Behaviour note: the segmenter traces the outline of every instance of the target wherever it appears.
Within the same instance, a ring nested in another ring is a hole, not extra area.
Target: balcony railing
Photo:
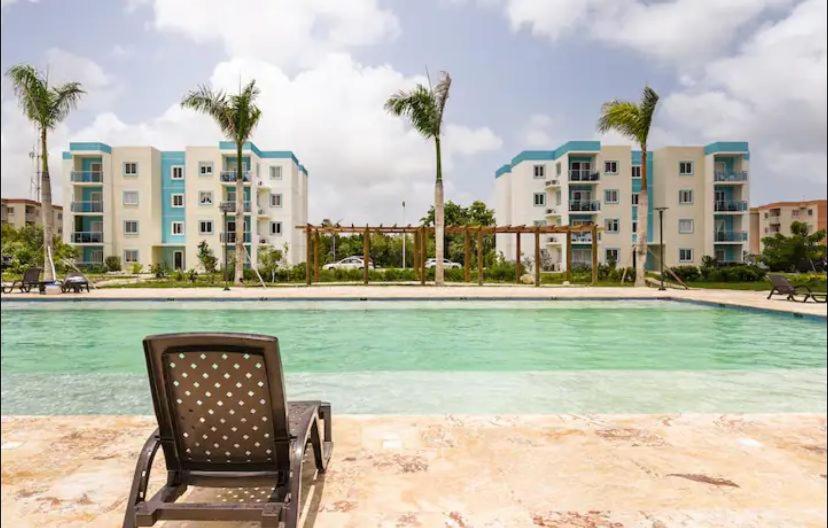
[[[591,212],[600,211],[600,201],[569,201],[569,211],[574,212]]]
[[[103,176],[101,171],[72,171],[70,175],[71,182],[82,183],[101,183],[103,178],[101,177]]]
[[[715,242],[743,242],[747,240],[748,236],[747,232],[739,231],[716,231],[715,234]]]
[[[103,232],[72,232],[71,235],[71,242],[78,244],[84,243],[85,244],[91,243],[92,244],[99,244],[103,243]]]
[[[560,206],[553,206],[546,209],[546,214],[549,215],[560,215]]]
[[[571,239],[572,243],[579,244],[592,244],[592,233],[573,233]]]
[[[714,182],[742,182],[747,181],[748,177],[748,171],[737,171],[735,172],[716,172],[714,175]]]
[[[99,213],[103,211],[103,201],[80,201],[78,202],[71,202],[71,211],[77,213]]]
[[[569,169],[569,181],[576,182],[592,182],[599,181],[601,175],[597,172],[586,169]]]
[[[744,212],[748,210],[748,201],[719,201],[714,204],[715,212]]]
[[[236,242],[237,238],[237,233],[233,232],[228,232],[230,233],[225,233],[221,234],[220,238],[223,243],[232,244]],[[249,232],[245,232],[243,242],[246,243],[250,243],[251,239],[251,235]]]
[[[222,210],[226,209],[230,213],[234,213],[236,210],[236,204],[235,200],[231,201],[223,201],[219,204]],[[247,213],[251,212],[251,206],[250,202],[244,202],[244,212]]]
[[[221,171],[220,176],[220,181],[227,183],[232,183],[236,181],[236,170],[231,170],[229,171]],[[251,182],[251,176],[250,171],[242,171],[243,182]]]
[[[560,180],[556,178],[551,179],[547,180],[546,181],[545,183],[546,187],[552,187],[559,186],[560,184]]]

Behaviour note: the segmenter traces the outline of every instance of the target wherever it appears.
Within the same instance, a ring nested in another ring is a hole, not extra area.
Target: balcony
[[[600,179],[600,173],[586,169],[569,169],[569,182],[598,182]]]
[[[228,244],[232,244],[236,243],[237,238],[237,233],[233,232],[228,232],[230,233],[225,233],[221,234],[220,238],[222,242]],[[251,235],[249,232],[245,232],[243,242],[246,243],[250,243],[251,239]]]
[[[80,244],[103,244],[103,232],[71,232],[71,243]]]
[[[600,201],[569,201],[569,212],[595,212],[600,211]]]
[[[103,201],[79,201],[77,202],[72,202],[70,208],[72,212],[77,213],[101,213],[103,210]]]
[[[714,203],[715,212],[720,213],[742,213],[748,210],[748,201],[720,201]]]
[[[236,204],[235,199],[231,201],[222,201],[220,204],[220,208],[225,211],[225,207],[228,213],[235,213],[236,209]],[[244,202],[244,213],[251,213],[251,206],[250,202]]]
[[[545,180],[545,185],[547,188],[552,187],[556,187],[560,186],[560,180],[556,178],[555,179]]]
[[[744,182],[748,180],[748,171],[737,171],[735,172],[716,172],[714,175],[714,182]]]
[[[220,181],[224,183],[236,183],[236,170],[230,171],[221,171],[220,176]],[[242,173],[243,181],[248,184],[251,180],[251,176],[250,171],[243,171]]]
[[[571,236],[572,244],[592,244],[592,233],[573,233]]]
[[[748,236],[748,232],[738,231],[719,231],[715,233],[715,243],[739,243],[747,241]]]
[[[557,206],[553,206],[546,209],[546,214],[552,216],[560,216],[561,212],[561,209],[559,205],[555,205]]]
[[[101,171],[72,171],[70,175],[70,180],[74,183],[102,183],[103,175]]]

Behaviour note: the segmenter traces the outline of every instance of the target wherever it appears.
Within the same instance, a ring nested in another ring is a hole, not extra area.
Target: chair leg
[[[773,295],[775,291],[775,288],[773,288],[770,292],[767,298],[769,301]]]

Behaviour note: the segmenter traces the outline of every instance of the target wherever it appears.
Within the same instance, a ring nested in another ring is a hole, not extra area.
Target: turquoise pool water
[[[2,302],[2,413],[11,414],[151,413],[141,341],[148,334],[185,331],[230,331],[263,333],[279,336],[290,397],[329,399],[343,413],[434,413],[457,412],[535,413],[568,412],[737,412],[826,411],[826,321],[665,301],[525,301],[139,302],[26,303]]]

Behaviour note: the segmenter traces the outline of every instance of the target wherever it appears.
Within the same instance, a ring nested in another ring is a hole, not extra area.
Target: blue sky
[[[407,221],[419,216],[432,198],[433,149],[400,120],[383,112],[382,101],[392,92],[423,81],[424,69],[451,71],[454,81],[447,113],[446,162],[447,198],[462,201],[491,198],[494,170],[522,149],[550,149],[567,140],[597,138],[594,126],[600,104],[614,97],[636,99],[646,81],[663,96],[652,137],[653,146],[678,143],[701,144],[716,140],[748,140],[752,150],[753,203],[826,196],[826,10],[824,1],[762,0],[672,0],[656,3],[633,0],[429,0],[417,1],[341,0],[337,2],[148,0],[86,2],[2,0],[2,69],[23,61],[48,69],[55,80],[80,79],[89,92],[76,112],[53,133],[51,158],[57,170],[59,153],[70,140],[102,140],[114,145],[152,144],[164,150],[219,141],[218,130],[206,119],[176,106],[183,94],[203,81],[228,90],[253,77],[261,86],[264,119],[253,140],[263,148],[294,150],[311,172],[311,219],[388,222],[401,221],[400,201],[410,204]],[[33,132],[20,115],[5,79],[2,84],[2,196],[26,196]],[[609,143],[627,143],[622,137],[600,138]]]

